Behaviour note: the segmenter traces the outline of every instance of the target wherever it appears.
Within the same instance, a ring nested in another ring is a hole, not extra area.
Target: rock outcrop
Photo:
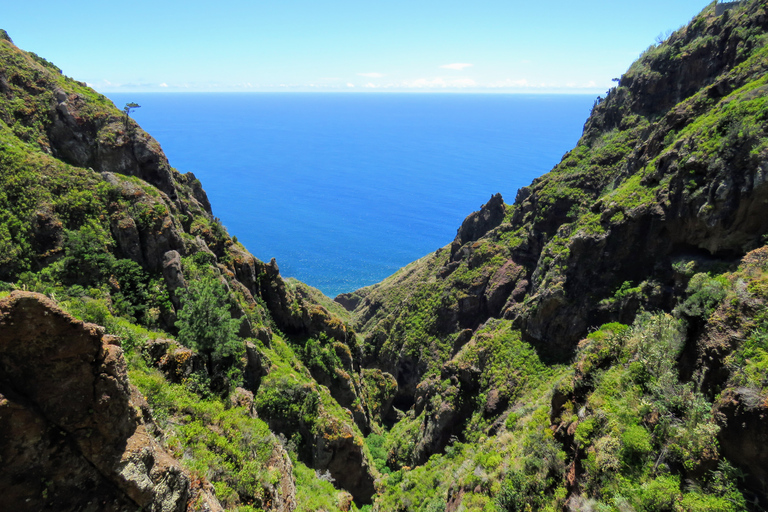
[[[96,325],[84,324],[65,313],[43,295],[25,292],[14,292],[0,302],[0,429],[4,434],[0,439],[0,450],[4,468],[0,478],[0,493],[3,497],[3,506],[9,510],[128,510],[183,511],[194,505],[198,509],[215,511],[221,508],[208,486],[195,482],[151,435],[156,430],[143,397],[129,384],[120,346]]]
[[[399,384],[397,403],[407,408],[417,403],[421,391],[438,389],[421,381],[429,371],[448,361],[489,319],[507,319],[546,362],[565,363],[573,357],[578,342],[592,330],[610,322],[632,323],[638,310],[671,311],[683,295],[674,266],[678,261],[695,259],[722,266],[734,264],[749,251],[763,244],[768,228],[768,157],[763,104],[767,89],[760,80],[768,71],[760,39],[768,29],[768,13],[763,2],[746,2],[729,16],[716,17],[709,8],[663,43],[649,48],[604,99],[596,102],[578,145],[551,171],[519,190],[513,205],[505,206],[498,194],[463,222],[453,243],[409,265],[381,283],[338,298],[338,302],[353,309],[354,328],[365,337],[366,364],[394,374]],[[414,462],[441,450],[460,413],[446,400],[432,423],[421,430],[415,441],[421,450]]]
[[[480,210],[469,215],[463,222],[458,231],[455,239],[452,245],[452,254],[455,252],[454,247],[457,249],[469,242],[476,241],[492,229],[496,227],[503,221],[506,211],[504,202],[501,194],[497,193],[491,197],[487,203],[481,206]]]
[[[727,389],[715,405],[721,427],[718,438],[722,453],[728,460],[735,461],[745,473],[746,486],[759,497],[762,503],[768,503],[768,453],[768,399],[752,389],[746,388]]]

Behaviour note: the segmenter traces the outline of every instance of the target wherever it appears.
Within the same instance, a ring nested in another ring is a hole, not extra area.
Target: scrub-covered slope
[[[518,510],[515,500],[542,499],[532,508],[585,498],[619,502],[633,492],[632,506],[650,510],[667,509],[641,503],[641,490],[620,479],[666,488],[676,504],[687,480],[707,493],[718,466],[732,464],[751,476],[741,481],[765,499],[762,450],[734,449],[740,429],[729,415],[738,413],[754,418],[749,435],[766,435],[764,376],[757,376],[748,401],[740,400],[732,360],[751,336],[761,339],[764,305],[759,290],[734,269],[744,254],[763,245],[768,231],[768,35],[766,2],[749,0],[717,17],[714,3],[661,44],[650,46],[594,108],[579,142],[553,170],[519,191],[512,206],[495,196],[463,222],[453,243],[407,266],[383,282],[336,298],[352,312],[354,325],[364,337],[364,364],[394,374],[399,388],[388,417],[395,425],[383,445],[390,468],[440,463],[462,473],[465,483],[446,486],[440,491],[452,511],[465,490],[491,497],[504,490],[507,509]],[[750,326],[711,347],[704,337],[719,307],[729,309],[732,322]],[[484,467],[476,443],[506,454]],[[766,355],[764,343],[752,342],[750,365]],[[736,401],[729,411],[711,403],[721,395]],[[475,457],[474,473],[461,472],[462,465],[469,452]],[[536,449],[526,445],[529,434],[542,436]],[[693,447],[707,438],[712,445]],[[601,463],[608,452],[617,458]]]
[[[63,76],[58,68],[36,55],[21,51],[3,31],[0,35],[0,294],[18,288],[43,293],[76,317],[105,326],[108,333],[119,336],[128,357],[132,381],[145,393],[171,443],[168,447],[199,478],[212,481],[223,505],[294,509],[299,498],[274,500],[274,490],[282,472],[289,489],[298,478],[297,496],[317,494],[317,486],[327,486],[324,496],[336,507],[352,498],[330,485],[331,479],[361,504],[371,501],[376,474],[362,439],[373,417],[364,392],[360,347],[353,331],[332,309],[343,310],[325,298],[326,308],[317,301],[320,294],[300,283],[282,281],[276,262],[261,263],[231,237],[213,213],[198,179],[171,168],[159,145],[126,114],[86,85]],[[285,466],[277,435],[297,464]],[[228,396],[234,393],[243,409],[229,412]],[[202,428],[210,435],[205,438],[192,433]]]
[[[229,235],[213,214],[199,181],[170,167],[157,142],[103,96],[61,74],[50,62],[16,48],[4,32],[0,38],[0,295],[5,309],[30,298],[15,288],[42,293],[38,315],[97,323],[110,335],[88,371],[94,379],[133,385],[146,397],[126,431],[142,426],[174,475],[183,475],[177,497],[211,489],[224,508],[242,510],[506,510],[757,510],[768,507],[768,293],[767,289],[768,173],[768,12],[764,1],[751,0],[717,16],[714,3],[662,44],[651,46],[594,108],[578,144],[552,171],[521,190],[511,206],[496,195],[463,222],[452,244],[420,259],[379,284],[337,298],[338,305],[302,283],[281,279],[276,262],[260,263]],[[137,484],[100,457],[96,469],[85,467],[101,441],[46,412],[51,402],[37,388],[56,389],[50,355],[16,354],[22,344],[46,346],[45,336],[0,325],[3,343],[1,423],[6,430],[41,417],[41,446],[24,437],[21,444],[42,484],[27,488],[12,478],[1,482],[4,493],[33,495],[46,506],[54,496],[67,496],[72,509],[84,508],[90,495],[116,495],[130,505],[142,504],[126,490]],[[70,442],[57,453],[78,464],[74,482],[51,461],[60,435]],[[96,396],[93,413],[80,407],[78,421],[88,428],[107,405]],[[63,354],[75,353],[79,337],[56,335]],[[152,495],[166,496],[141,476],[152,472],[134,473]],[[77,496],[79,482],[93,482],[94,491]],[[186,506],[203,507],[210,496],[204,492]],[[102,339],[96,327],[78,324],[97,340]]]

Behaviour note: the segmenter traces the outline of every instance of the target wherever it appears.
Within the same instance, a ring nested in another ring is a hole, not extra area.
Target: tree
[[[125,129],[128,130],[129,117],[131,112],[136,109],[141,107],[140,105],[134,102],[129,102],[123,107],[124,119]]]
[[[124,106],[123,111],[126,116],[129,116],[132,111],[136,109],[141,107],[140,105],[134,102],[129,102]]]
[[[191,281],[187,290],[178,290],[181,306],[176,324],[179,329],[178,342],[196,351],[205,357],[209,375],[213,376],[215,370],[219,369],[224,371],[228,368],[218,368],[226,358],[239,354],[243,346],[237,335],[241,320],[231,318],[228,303],[228,295],[224,285],[215,277],[206,276],[199,280]]]

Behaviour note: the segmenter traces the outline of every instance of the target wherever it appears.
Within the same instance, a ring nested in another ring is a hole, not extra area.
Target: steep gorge
[[[454,347],[469,339],[467,328],[473,330],[491,318],[511,319],[526,339],[551,360],[566,363],[589,330],[611,321],[631,322],[637,309],[672,308],[675,302],[673,263],[685,257],[731,263],[760,245],[768,227],[765,207],[768,191],[765,179],[768,166],[762,141],[763,112],[739,113],[763,102],[766,62],[761,47],[768,21],[759,2],[752,2],[737,20],[714,16],[710,7],[662,44],[647,51],[595,107],[577,146],[550,172],[519,191],[513,205],[505,205],[498,194],[462,224],[452,244],[410,266],[384,282],[335,299],[352,311],[357,327],[372,348],[392,343],[391,353],[400,354],[404,341],[397,331],[399,314],[417,297],[422,303],[426,294],[436,320],[427,335]],[[655,288],[640,299],[607,305],[603,302],[625,283],[651,283]],[[413,360],[374,356],[367,361],[402,376],[412,373]],[[418,381],[426,366],[411,378]]]
[[[768,506],[765,441],[768,432],[768,260],[764,244],[768,229],[768,15],[765,2],[751,0],[717,16],[714,3],[661,44],[651,46],[594,108],[579,142],[554,169],[520,190],[510,206],[497,194],[464,221],[452,243],[415,262],[378,284],[331,300],[304,284],[282,279],[276,262],[261,263],[230,237],[213,213],[199,180],[171,168],[158,143],[107,100],[36,55],[18,50],[3,31],[0,38],[0,289],[0,430],[14,434],[0,448],[12,465],[0,487],[23,510],[27,502],[60,510],[101,509],[96,500],[122,508],[241,510],[471,510],[759,510]],[[178,322],[200,282],[226,298],[220,308],[237,320],[237,351],[221,353],[183,344]],[[71,315],[102,324],[113,337]]]

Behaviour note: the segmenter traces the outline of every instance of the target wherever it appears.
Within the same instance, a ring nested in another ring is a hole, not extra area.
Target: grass
[[[270,491],[277,483],[281,474],[269,469],[267,462],[276,450],[277,440],[264,421],[250,416],[247,410],[241,407],[227,408],[221,399],[202,399],[183,385],[168,383],[159,372],[138,364],[129,374],[130,379],[149,400],[156,418],[166,433],[165,444],[174,456],[195,476],[213,482],[217,497],[227,507],[246,505],[260,509],[270,500]]]

